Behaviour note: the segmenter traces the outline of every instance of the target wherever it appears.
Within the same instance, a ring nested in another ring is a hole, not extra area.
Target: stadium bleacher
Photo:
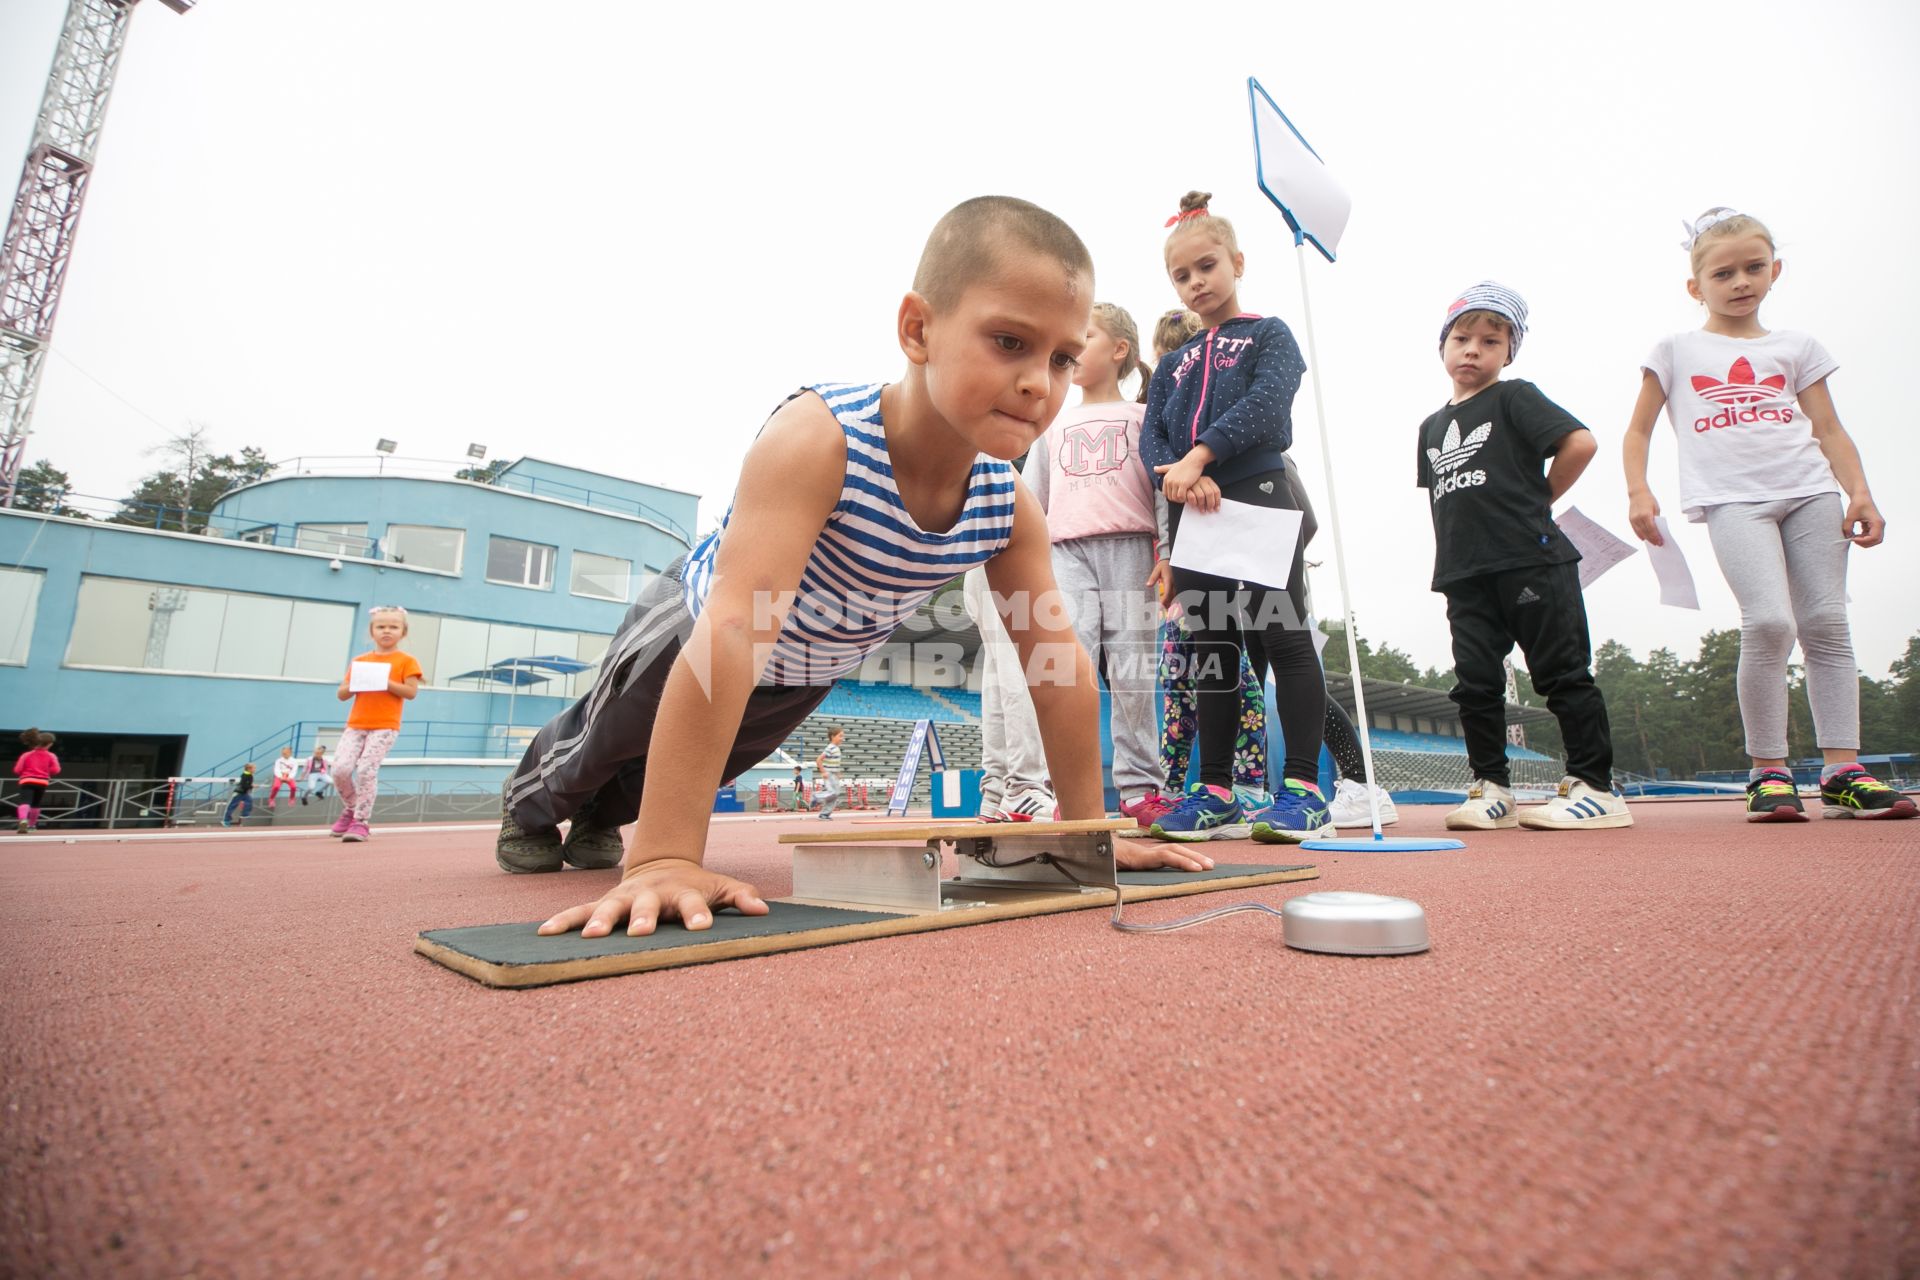
[[[906,685],[841,681],[787,742],[784,749],[809,768],[833,726],[844,728],[843,771],[849,779],[891,780],[897,773],[916,720],[936,721],[947,762],[954,768],[978,768],[981,758],[980,695],[965,688],[926,690]],[[1377,780],[1401,796],[1458,794],[1472,781],[1462,738],[1447,734],[1376,728],[1370,734]],[[1550,787],[1559,780],[1560,762],[1533,749],[1509,747],[1514,783],[1524,787]],[[927,803],[931,771],[923,767],[914,792],[913,804]]]

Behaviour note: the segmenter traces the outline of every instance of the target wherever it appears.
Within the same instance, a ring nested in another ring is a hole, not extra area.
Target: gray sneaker
[[[505,796],[506,784],[503,784],[502,799],[503,813],[496,844],[496,861],[504,871],[517,874],[561,871],[563,858],[563,845],[558,829],[553,827],[530,831],[521,828],[506,809]]]
[[[575,867],[584,870],[603,870],[620,866],[624,855],[624,841],[617,827],[607,828],[594,825],[589,813],[575,816],[561,850],[565,861]]]

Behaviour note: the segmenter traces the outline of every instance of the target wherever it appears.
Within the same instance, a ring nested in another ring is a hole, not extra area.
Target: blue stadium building
[[[226,492],[208,513],[65,498],[56,514],[0,509],[0,749],[27,725],[55,731],[66,772],[48,807],[57,825],[118,825],[205,819],[249,760],[264,779],[282,746],[304,759],[318,743],[332,749],[346,718],[335,691],[349,658],[371,646],[365,631],[373,605],[403,605],[411,618],[405,648],[420,660],[426,677],[382,774],[381,819],[496,813],[499,782],[535,730],[587,687],[640,581],[689,549],[698,521],[697,496],[527,457],[481,480],[456,478],[454,466],[382,459],[291,459],[265,478]],[[925,605],[911,642],[880,653],[837,688],[767,767],[742,778],[744,803],[791,801],[756,784],[791,783],[794,763],[810,764],[833,725],[847,729],[846,772],[884,795],[918,719],[937,721],[949,764],[969,768],[979,763],[978,634],[960,611],[957,584]],[[1468,779],[1457,716],[1444,692],[1366,681],[1377,777],[1406,798],[1455,795]],[[1516,780],[1543,785],[1558,776],[1558,762],[1516,747]],[[1352,709],[1351,682],[1334,675],[1329,692]],[[1546,720],[1544,711],[1510,706],[1511,721]],[[318,807],[276,821],[321,819]],[[915,795],[924,802],[931,780],[923,769]]]
[[[487,482],[416,473],[384,457],[375,462],[297,460],[224,495],[210,513],[119,510],[132,524],[0,509],[0,728],[44,727],[58,734],[67,779],[97,781],[92,798],[106,805],[108,782],[231,775],[250,759],[263,775],[283,744],[303,755],[338,736],[346,708],[334,692],[349,659],[370,646],[365,630],[372,605],[401,605],[411,614],[406,647],[427,673],[387,777],[489,777],[496,794],[502,761],[587,682],[643,575],[661,569],[690,546],[697,516],[697,496],[530,458],[513,462]],[[123,802],[150,810],[152,796]]]

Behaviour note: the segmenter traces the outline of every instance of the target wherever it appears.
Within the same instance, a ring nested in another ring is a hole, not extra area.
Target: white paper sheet
[[[1581,554],[1579,569],[1579,586],[1584,590],[1612,567],[1635,553],[1634,547],[1573,507],[1556,518],[1556,525]]]
[[[1170,562],[1175,567],[1277,589],[1285,589],[1302,521],[1301,512],[1222,499],[1218,511],[1201,513],[1190,507],[1183,511]]]
[[[1663,605],[1698,610],[1700,606],[1695,585],[1683,553],[1677,543],[1664,517],[1655,517],[1656,527],[1663,545],[1647,544],[1648,554],[1660,586],[1660,600]]]
[[[350,664],[349,689],[350,693],[373,692],[386,692],[392,667],[387,663],[354,661]]]

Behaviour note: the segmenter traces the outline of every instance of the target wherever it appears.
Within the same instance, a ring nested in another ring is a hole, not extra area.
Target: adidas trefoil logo
[[[1701,397],[1717,404],[1734,404],[1751,403],[1770,398],[1771,393],[1785,390],[1785,374],[1776,374],[1757,381],[1752,365],[1744,356],[1733,363],[1724,382],[1705,376],[1696,375],[1691,378],[1692,387]]]
[[[1440,448],[1428,447],[1425,451],[1435,476],[1432,496],[1436,503],[1445,495],[1458,489],[1485,484],[1487,475],[1484,470],[1463,471],[1464,465],[1480,450],[1490,437],[1492,424],[1486,423],[1474,429],[1463,439],[1456,419],[1450,421]]]
[[[1795,410],[1790,403],[1778,403],[1789,398],[1784,373],[1758,379],[1749,360],[1742,356],[1732,364],[1724,381],[1709,376],[1693,375],[1690,380],[1693,391],[1710,404],[1725,406],[1719,412],[1697,419],[1692,425],[1696,433],[1705,433],[1713,429],[1764,422],[1786,424],[1795,420]],[[1775,402],[1764,408],[1756,407],[1764,402]]]
[[[1541,598],[1529,587],[1523,587],[1515,601],[1516,606],[1538,603]]]

